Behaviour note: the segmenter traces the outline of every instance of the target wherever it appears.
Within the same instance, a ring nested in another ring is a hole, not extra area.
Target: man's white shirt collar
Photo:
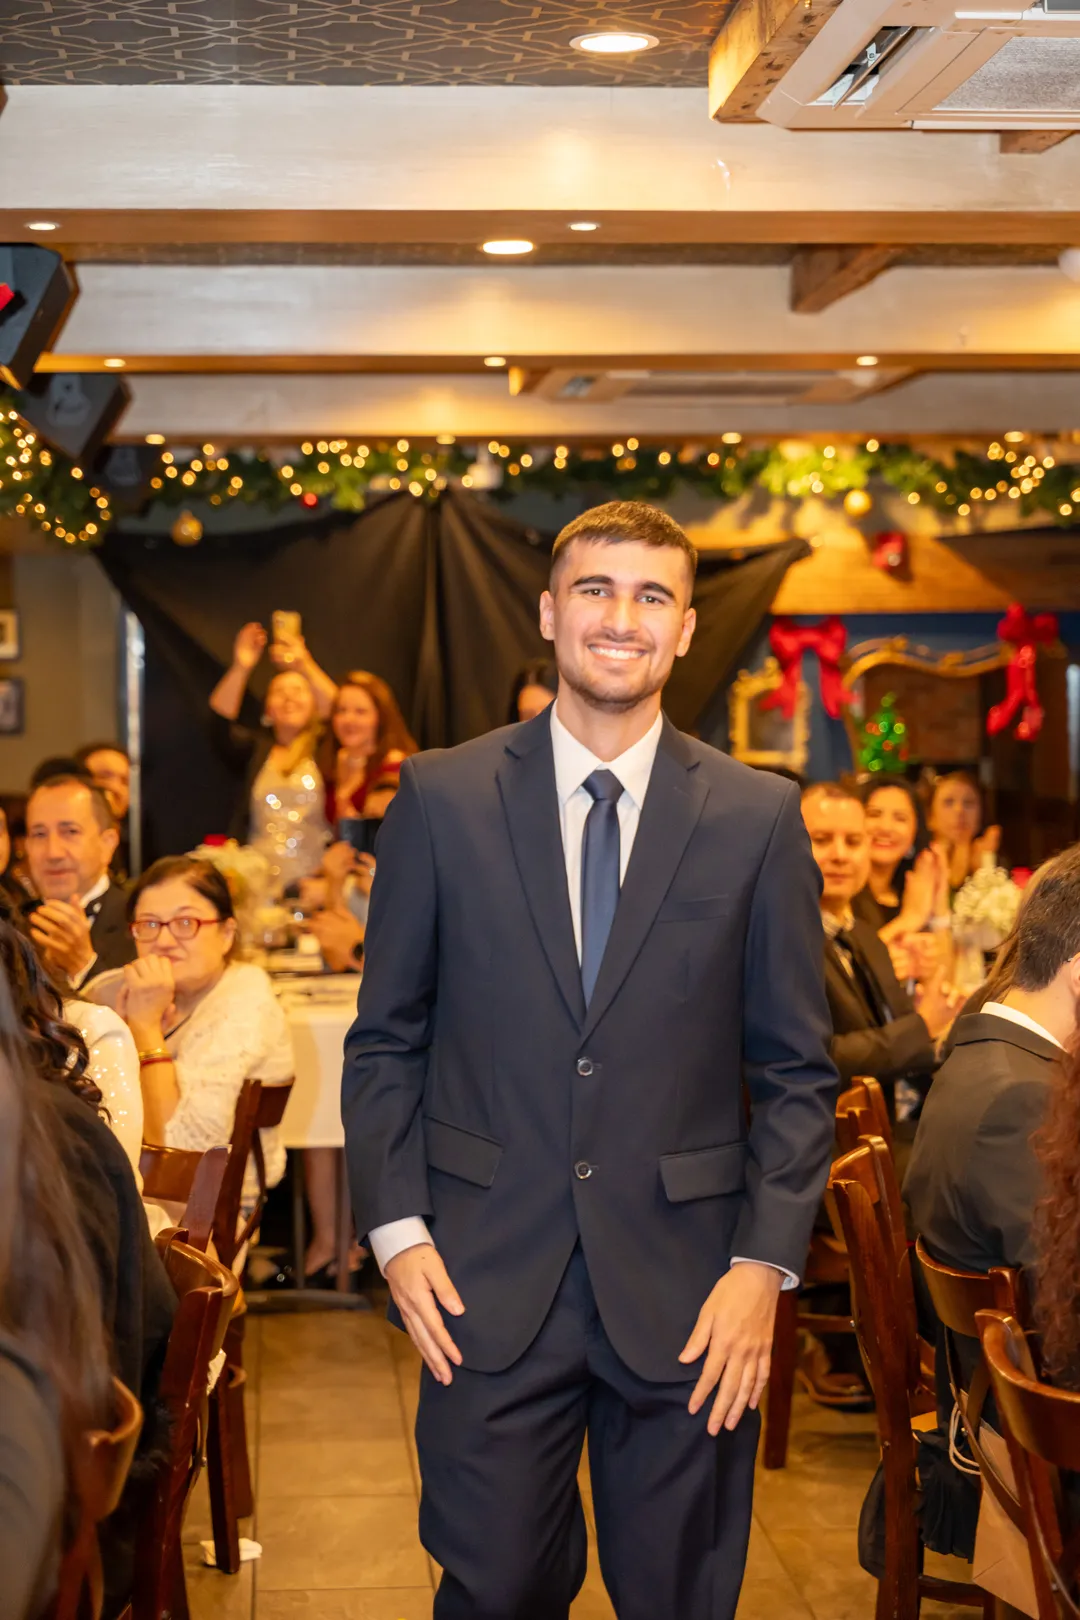
[[[81,898],[78,903],[83,910],[96,900],[104,896],[110,886],[110,878],[107,871]]]
[[[1007,1019],[1036,1034],[1064,1051],[1064,1045],[1042,1025],[1025,1013],[1002,1002],[988,1001],[982,1006],[982,1012]]]
[[[559,719],[555,703],[551,708],[551,730],[557,795],[561,809],[596,769],[608,769],[615,774],[639,811],[644,803],[663,726],[663,718],[660,712],[647,733],[615,760],[605,761],[599,759],[574,737]]]

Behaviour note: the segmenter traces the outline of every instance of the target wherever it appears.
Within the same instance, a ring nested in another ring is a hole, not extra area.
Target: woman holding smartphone
[[[217,749],[243,776],[243,784],[229,830],[231,837],[260,849],[270,861],[273,885],[279,891],[318,869],[330,834],[325,812],[325,786],[316,761],[323,720],[328,716],[335,697],[336,685],[314,661],[300,633],[298,615],[275,615],[275,637],[269,655],[278,668],[267,689],[261,732],[239,723],[238,718],[250,678],[268,645],[267,631],[256,621],[244,625],[235,638],[232,663],[212,692],[209,700]]]

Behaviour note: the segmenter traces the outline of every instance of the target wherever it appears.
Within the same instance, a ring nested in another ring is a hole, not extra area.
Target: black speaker
[[[16,394],[13,402],[18,414],[52,446],[78,463],[87,464],[101,447],[130,402],[130,390],[122,379],[103,373],[42,373],[34,376],[28,388]]]
[[[161,465],[161,450],[150,446],[133,444],[105,445],[93,462],[93,481],[110,497],[114,513],[139,511],[152,495],[151,480]]]
[[[78,291],[74,277],[58,252],[32,244],[0,244],[0,299],[5,286],[13,294],[0,309],[0,376],[11,388],[23,388],[29,383],[38,359],[55,338]]]

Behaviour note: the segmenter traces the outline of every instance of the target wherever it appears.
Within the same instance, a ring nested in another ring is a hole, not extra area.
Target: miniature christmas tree
[[[885,694],[878,712],[864,725],[859,752],[859,761],[862,769],[876,775],[904,771],[909,755],[906,723],[897,712],[895,694]]]

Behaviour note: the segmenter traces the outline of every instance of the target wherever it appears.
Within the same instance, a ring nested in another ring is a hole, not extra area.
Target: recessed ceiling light
[[[628,54],[655,47],[659,42],[657,37],[641,32],[613,31],[580,35],[573,38],[570,43],[573,48],[586,52],[597,54]]]
[[[436,443],[443,446],[448,446],[452,445],[457,441],[454,434],[443,433],[436,436]]]
[[[856,365],[862,367],[873,367],[878,365],[878,357],[875,355],[860,355],[856,359]]]
[[[126,365],[126,359],[115,357],[104,358],[103,365],[109,369],[123,369]]]
[[[45,220],[27,222],[26,228],[33,231],[42,232],[48,232],[56,230],[60,228],[58,223]]]
[[[590,232],[600,229],[598,222],[586,221],[570,222],[569,228],[574,231],[579,232]]]
[[[158,433],[149,433],[145,435],[145,444],[156,446],[165,444],[165,435]]]
[[[511,256],[533,252],[535,244],[531,241],[526,239],[493,239],[482,243],[482,250],[486,253],[493,255]]]
[[[492,368],[498,368],[507,365],[504,356],[492,355],[484,358],[484,366]]]

